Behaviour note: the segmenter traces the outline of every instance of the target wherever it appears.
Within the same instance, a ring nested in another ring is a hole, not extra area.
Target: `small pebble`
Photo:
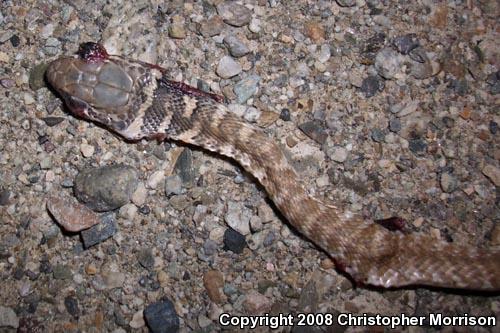
[[[493,165],[488,164],[483,167],[482,172],[485,176],[489,178],[496,187],[500,186],[500,169],[497,167]]]
[[[383,142],[385,138],[385,133],[381,130],[378,128],[373,128],[371,132],[371,137],[373,141],[378,142]]]
[[[413,34],[408,34],[395,37],[392,41],[392,43],[401,54],[405,55],[409,54],[412,50],[419,46],[419,42],[415,34],[411,33]]]
[[[391,79],[395,77],[401,70],[403,61],[404,61],[403,57],[391,48],[384,48],[378,52],[375,59],[375,67],[379,75],[386,79]]]
[[[371,75],[364,79],[363,80],[361,86],[361,90],[367,98],[374,96],[376,94],[383,89],[383,82],[382,84],[380,77]]]
[[[0,206],[5,206],[9,204],[11,193],[9,190],[5,189],[0,189]]]
[[[130,202],[130,199],[136,188],[138,183],[138,178],[136,170],[129,166],[117,164],[115,165],[107,166],[85,170],[79,173],[74,182],[74,188],[75,196],[88,207],[95,211],[108,211],[116,209]]]
[[[397,113],[397,117],[403,117],[411,114],[415,112],[418,108],[420,104],[420,101],[418,100],[412,100],[401,108]]]
[[[234,35],[229,35],[224,38],[224,44],[228,47],[230,54],[234,57],[238,58],[243,56],[249,53],[251,51],[250,50],[239,38]]]
[[[399,118],[392,118],[389,122],[389,130],[392,132],[397,133],[402,130],[400,129],[402,128],[401,121]]]
[[[30,72],[29,81],[29,86],[31,90],[36,91],[46,86],[44,76],[45,78],[45,73],[48,66],[48,63],[40,63],[42,64],[35,65]]]
[[[246,246],[246,241],[244,236],[236,231],[230,228],[228,228],[224,233],[224,240],[225,250],[229,250],[235,253],[240,254],[241,254]]]
[[[224,215],[224,219],[228,225],[242,235],[246,235],[250,234],[250,226],[249,224],[252,213],[250,210],[239,203],[233,201],[229,201],[227,205],[227,213]]]
[[[356,5],[356,0],[336,0],[337,4],[342,7],[352,7]]]
[[[248,8],[235,2],[231,1],[225,1],[217,5],[217,10],[218,14],[222,17],[225,23],[232,25],[236,27],[240,27],[245,25],[249,23],[251,19],[252,13]]]
[[[169,37],[177,39],[182,39],[186,38],[187,35],[184,25],[175,23],[171,25],[168,30]]]
[[[246,296],[243,304],[245,309],[248,313],[253,315],[262,314],[270,310],[272,304],[270,300],[265,296],[261,294],[256,291],[250,291]]]
[[[209,19],[202,22],[201,22],[198,30],[200,34],[204,37],[212,37],[220,34],[224,28],[224,24],[223,20],[220,16],[216,15],[214,15]]]
[[[143,206],[146,200],[148,192],[144,184],[145,183],[140,182],[132,195],[131,200],[135,205],[139,206]]]
[[[20,39],[18,35],[13,35],[10,39],[11,45],[14,47],[18,47],[20,44]]]
[[[87,249],[92,246],[96,245],[113,236],[117,231],[117,227],[114,216],[111,212],[100,217],[102,222],[88,229],[82,231],[81,234],[84,246]]]
[[[259,33],[261,30],[261,20],[257,19],[258,18],[253,18],[250,22],[249,26],[249,30],[254,33]]]
[[[225,79],[230,78],[237,75],[241,73],[242,69],[241,65],[231,57],[229,56],[225,56],[223,57],[222,57],[218,64],[216,71],[217,75]]]
[[[289,109],[287,108],[283,108],[280,113],[280,119],[282,119],[284,121],[290,121],[291,119],[291,114]]]
[[[105,287],[105,288],[110,290],[117,288],[122,288],[125,282],[126,278],[125,273],[121,272],[117,264],[113,262],[106,264],[103,268],[101,273]]]
[[[308,22],[310,23],[306,23],[305,28],[305,34],[315,43],[320,41],[324,39],[325,37],[325,31],[322,25],[319,23],[312,21]]]
[[[182,181],[179,175],[174,175],[165,178],[165,194],[168,196],[181,194],[182,192]]]
[[[24,104],[27,105],[31,105],[35,103],[36,101],[33,96],[29,93],[25,93],[23,94]]]
[[[450,193],[453,192],[457,187],[457,183],[458,185],[456,178],[452,175],[446,172],[441,174],[440,181],[440,185],[444,193]]]
[[[498,131],[498,127],[499,129],[498,123],[494,121],[490,121],[489,124],[489,130],[491,134],[496,135]]]
[[[41,119],[46,123],[47,126],[51,127],[55,126],[65,120],[65,118],[61,117],[45,117]]]
[[[244,103],[251,97],[256,93],[258,84],[261,78],[257,75],[251,75],[239,81],[234,87],[233,90],[236,95],[237,99],[237,103],[242,104]]]
[[[223,290],[224,284],[224,278],[221,272],[214,270],[209,270],[204,274],[203,279],[203,283],[209,297],[212,301],[218,304],[223,304],[226,300]]]
[[[70,200],[67,198],[57,197],[53,196],[48,199],[46,204],[49,211],[58,223],[66,230],[72,232],[78,232],[91,227],[101,222],[97,214],[87,207],[75,201]]]
[[[325,144],[327,137],[328,139],[328,135],[321,122],[317,121],[309,121],[298,125],[298,126],[301,131],[309,137],[314,140],[320,144]]]
[[[142,310],[138,310],[140,311],[135,312],[133,316],[132,315],[132,319],[129,324],[130,327],[137,330],[138,329],[142,328],[146,324],[145,319],[144,311]],[[150,330],[153,332],[163,332],[165,333],[169,331],[159,330],[157,329],[156,331],[152,329]]]
[[[54,279],[63,280],[69,280],[72,278],[72,274],[71,269],[66,265],[59,264],[55,265],[52,272]]]
[[[342,163],[346,161],[348,152],[347,151],[345,148],[341,147],[332,147],[334,148],[327,149],[327,153],[330,159],[331,159],[336,162]]]
[[[71,296],[67,296],[64,300],[64,304],[69,314],[74,318],[78,318],[80,314],[80,312],[77,299],[75,297]]]
[[[427,148],[427,144],[425,140],[418,138],[414,139],[409,140],[409,149],[416,155],[420,155],[424,154]]]
[[[159,170],[155,172],[154,172],[149,176],[146,184],[148,188],[152,189],[156,189],[159,185],[165,178],[165,173],[163,170]]]
[[[250,123],[254,123],[258,121],[260,117],[261,113],[262,112],[258,109],[254,107],[249,107],[245,112],[243,117],[246,121]]]
[[[168,298],[164,298],[157,302],[151,304],[146,307],[143,312],[144,317],[145,321],[152,333],[167,333],[171,332],[173,333],[179,331],[180,321],[178,315],[173,304]]]
[[[6,307],[2,305],[0,305],[0,327],[10,327],[16,329],[19,327],[19,319],[13,309],[9,307]]]
[[[154,257],[151,249],[149,248],[142,248],[137,254],[137,258],[140,264],[140,265],[149,270],[153,268],[154,264]]]

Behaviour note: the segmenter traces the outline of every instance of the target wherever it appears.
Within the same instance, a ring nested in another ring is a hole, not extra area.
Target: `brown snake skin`
[[[344,271],[351,275],[357,283],[385,287],[399,287],[409,285],[417,285],[484,290],[500,290],[500,251],[492,251],[444,242],[426,235],[413,234],[407,235],[397,231],[390,231],[377,224],[344,210],[334,203],[326,202],[310,196],[278,145],[267,137],[261,130],[243,121],[228,111],[224,105],[218,102],[215,96],[166,79],[165,70],[157,66],[112,55],[108,55],[103,47],[94,43],[87,43],[82,46],[79,56],[59,58],[51,63],[47,71],[47,80],[61,95],[72,112],[81,117],[102,124],[125,138],[135,140],[143,138],[166,138],[194,145],[235,159],[263,185],[272,200],[291,225],[328,253]]]

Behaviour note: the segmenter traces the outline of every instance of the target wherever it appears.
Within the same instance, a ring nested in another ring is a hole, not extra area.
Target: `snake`
[[[221,97],[169,79],[167,70],[157,65],[110,54],[100,43],[83,43],[76,54],[55,59],[47,66],[46,77],[48,82],[62,98],[70,112],[78,117],[98,124],[130,141],[145,139],[170,140],[197,147],[234,159],[261,184],[276,207],[292,227],[328,254],[338,270],[348,275],[357,285],[385,288],[416,287],[430,287],[493,291],[500,291],[500,250],[441,240],[421,232],[403,232],[398,228],[388,228],[399,223],[384,225],[345,208],[333,200],[321,199],[311,195],[279,145],[259,127],[244,120],[229,110]],[[402,222],[397,219],[391,222]]]

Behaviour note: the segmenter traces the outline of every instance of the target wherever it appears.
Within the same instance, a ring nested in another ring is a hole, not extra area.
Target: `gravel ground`
[[[431,233],[438,238],[485,247],[500,246],[499,205],[500,172],[499,115],[500,70],[498,19],[500,7],[498,0],[403,1],[365,0],[309,1],[250,0],[241,2],[205,1],[8,1],[0,3],[0,213],[0,332],[89,332],[162,331],[157,325],[173,330],[207,332],[220,330],[218,315],[224,311],[235,315],[265,313],[365,313],[389,315],[468,314],[500,317],[499,296],[416,288],[389,291],[358,288],[336,271],[327,256],[289,228],[258,185],[234,163],[206,152],[169,143],[146,142],[128,143],[97,126],[72,117],[42,79],[46,63],[59,56],[73,54],[84,41],[100,41],[110,52],[158,64],[169,69],[170,78],[225,96],[232,111],[265,128],[271,137],[280,142],[312,193],[335,200],[374,219],[400,216],[408,221],[407,231]],[[440,327],[426,322],[422,327],[402,327],[402,331],[499,332],[498,327]],[[96,217],[101,223],[82,233],[62,229],[66,220],[93,224]],[[367,328],[333,325],[292,331],[357,332]],[[369,331],[380,332],[388,329],[378,325]]]

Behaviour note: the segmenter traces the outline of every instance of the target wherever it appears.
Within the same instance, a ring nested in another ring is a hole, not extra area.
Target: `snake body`
[[[194,145],[234,159],[261,183],[274,203],[292,226],[325,251],[335,260],[337,266],[349,274],[357,283],[388,288],[415,285],[484,290],[500,290],[500,252],[440,241],[427,235],[402,233],[390,230],[343,209],[334,203],[326,202],[309,195],[296,172],[287,160],[279,146],[259,129],[229,112],[216,96],[167,80],[166,70],[157,66],[108,54],[100,44],[88,43],[82,47],[79,55],[59,58],[50,64],[47,71],[47,80],[64,99],[69,109],[78,116],[98,123],[128,139],[155,138],[175,140]]]

